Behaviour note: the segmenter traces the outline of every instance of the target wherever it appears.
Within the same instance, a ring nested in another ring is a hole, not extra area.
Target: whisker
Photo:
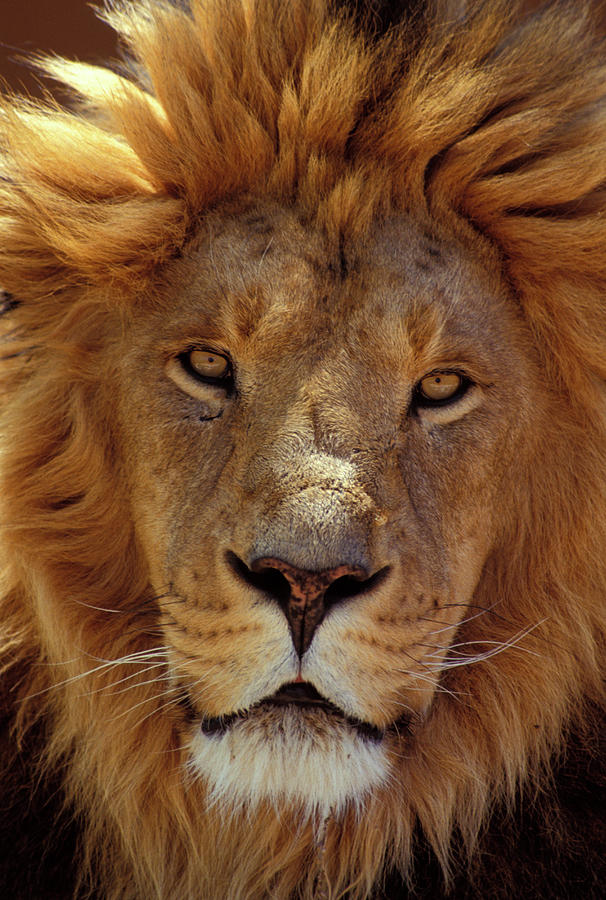
[[[519,646],[522,640],[548,619],[543,619],[533,625],[520,631],[507,640],[503,641],[484,639],[473,640],[456,643],[449,647],[437,647],[435,652],[428,655],[428,659],[446,652],[445,658],[427,666],[428,671],[437,672],[460,667],[492,658],[510,648],[516,647],[523,652],[533,655],[539,656],[534,650]],[[484,652],[468,655],[462,652],[459,647],[486,646],[490,648]],[[456,654],[455,659],[450,655]]]
[[[142,706],[163,698],[167,696],[171,692],[177,692],[177,687],[170,687],[161,692],[152,696],[145,698],[112,718],[112,722],[115,722],[129,715]],[[155,707],[149,715],[154,715],[165,707]],[[148,717],[147,715],[140,721],[136,727]],[[178,697],[174,699],[176,703],[179,699]]]
[[[441,685],[428,675],[404,669],[397,669],[397,674],[402,674],[412,679],[420,680],[429,684],[436,690],[451,694],[453,692]],[[441,669],[437,667],[429,670],[438,673]],[[411,691],[415,689],[410,686]],[[409,688],[407,685],[407,691]]]
[[[137,662],[139,658],[149,655],[157,656],[161,653],[165,653],[171,649],[170,645],[162,645],[152,648],[146,648],[139,651],[135,651],[122,657],[111,659],[100,657],[86,651],[82,651],[83,654],[96,661],[109,665]]]
[[[419,621],[424,621],[444,626],[443,628],[430,632],[429,635],[439,634],[452,628],[458,628],[479,617],[486,614],[494,615],[506,624],[514,624],[495,612],[493,612],[499,601],[495,601],[491,606],[486,607],[475,605],[471,603],[459,602],[446,603],[441,606],[440,610],[463,607],[468,610],[476,610],[472,614],[455,623],[451,623],[441,622],[432,617],[419,617]]]
[[[113,691],[117,686],[153,670],[159,668],[165,668],[165,662],[157,662],[138,671],[131,673],[115,682],[110,683],[85,693],[84,696],[89,696],[106,691]],[[115,693],[120,694],[137,687],[157,681],[171,676],[165,675],[157,678],[135,683],[121,690],[115,691]]]
[[[430,622],[434,624],[442,625],[443,627],[439,629],[432,631],[428,632],[429,636],[442,633],[451,629],[455,629],[459,627],[467,621],[466,619],[461,622],[446,623],[438,621],[432,618],[424,617],[418,617],[418,621]]]
[[[544,619],[534,625],[519,632],[510,639],[503,642],[493,642],[487,641],[469,642],[469,644],[479,643],[495,644],[490,650],[473,656],[456,660],[445,660],[440,667],[443,669],[447,669],[460,667],[489,659],[503,652],[508,649],[515,647],[523,652],[536,656],[540,656],[536,652],[519,646],[519,642],[547,620]]]
[[[485,607],[475,604],[460,602],[462,603],[452,603],[444,604],[443,608],[456,608],[462,606],[469,609],[478,611],[472,616],[464,618],[459,624],[462,625],[471,620],[485,614],[489,614],[503,623],[512,627],[515,623],[510,619],[504,616],[500,613],[496,612],[496,608],[502,601],[496,600],[493,604]]]
[[[82,651],[81,657],[77,657],[66,664],[72,664],[82,657],[87,657],[101,663],[99,665],[70,677],[54,683],[43,689],[29,695],[24,699],[29,700],[47,693],[51,691],[89,677],[99,672],[123,665],[138,665],[142,663],[153,662],[159,659],[165,659],[164,653],[169,647],[158,647],[151,650],[138,651],[120,658],[112,660],[107,660]],[[67,665],[58,663],[55,665]]]
[[[125,610],[109,608],[100,607],[86,602],[78,599],[74,599],[73,602],[83,607],[97,611],[108,613],[120,614],[124,614]]]
[[[146,715],[136,723],[135,728],[139,728],[143,723],[153,716],[177,705],[181,700],[180,696],[175,696]]]

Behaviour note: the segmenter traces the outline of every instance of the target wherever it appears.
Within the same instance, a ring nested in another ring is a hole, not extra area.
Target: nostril
[[[276,569],[269,566],[261,568],[257,571],[253,571],[235,554],[230,551],[226,555],[227,563],[239,578],[251,586],[263,591],[275,599],[282,605],[289,600],[291,592],[290,584],[284,575]]]
[[[277,570],[273,568],[269,568],[256,572],[250,572],[250,583],[266,592],[281,604],[285,603],[289,600],[291,592],[291,587],[287,579]]]
[[[278,558],[266,556],[255,559],[249,568],[237,555],[228,550],[226,557],[226,562],[238,579],[255,588],[277,601],[288,622],[296,651],[301,658],[309,647],[317,628],[332,605],[369,591],[380,583],[389,573],[389,565],[370,576],[364,568],[356,564],[344,563],[332,568],[316,571],[302,569]]]
[[[380,584],[386,577],[390,568],[386,566],[367,578],[349,574],[344,575],[332,582],[327,588],[324,596],[324,600],[326,607],[330,606],[364,593],[368,592]]]

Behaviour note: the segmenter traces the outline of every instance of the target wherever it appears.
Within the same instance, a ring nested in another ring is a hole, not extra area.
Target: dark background
[[[38,76],[29,69],[26,64],[18,62],[18,57],[37,51],[52,51],[71,58],[94,62],[104,60],[116,55],[116,43],[112,30],[97,18],[91,3],[86,0],[0,0],[0,79],[1,89],[6,90],[8,85],[11,89],[40,95],[40,84]]]

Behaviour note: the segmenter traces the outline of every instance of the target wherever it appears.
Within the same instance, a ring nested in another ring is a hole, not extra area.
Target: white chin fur
[[[368,794],[388,780],[389,764],[384,742],[375,742],[359,736],[348,724],[330,721],[324,714],[286,706],[270,715],[256,713],[236,722],[223,734],[207,735],[198,729],[190,744],[190,771],[203,779],[208,787],[209,802],[231,807],[269,802],[278,807],[294,803],[302,807],[309,816],[325,818],[330,815],[337,815],[348,805],[360,808]]]

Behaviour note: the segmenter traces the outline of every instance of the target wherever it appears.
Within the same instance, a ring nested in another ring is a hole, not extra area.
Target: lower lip
[[[410,723],[408,719],[402,719],[385,729],[381,729],[369,723],[347,717],[337,709],[333,710],[324,708],[318,704],[292,701],[275,702],[264,701],[263,704],[266,708],[275,707],[293,706],[310,711],[320,711],[327,717],[333,716],[336,721],[345,723],[363,739],[377,743],[381,742],[387,733],[410,734]],[[224,716],[203,719],[200,724],[202,733],[211,737],[220,737],[227,733],[236,722],[248,719],[256,707],[243,713],[235,713]],[[257,710],[262,704],[258,704]]]

